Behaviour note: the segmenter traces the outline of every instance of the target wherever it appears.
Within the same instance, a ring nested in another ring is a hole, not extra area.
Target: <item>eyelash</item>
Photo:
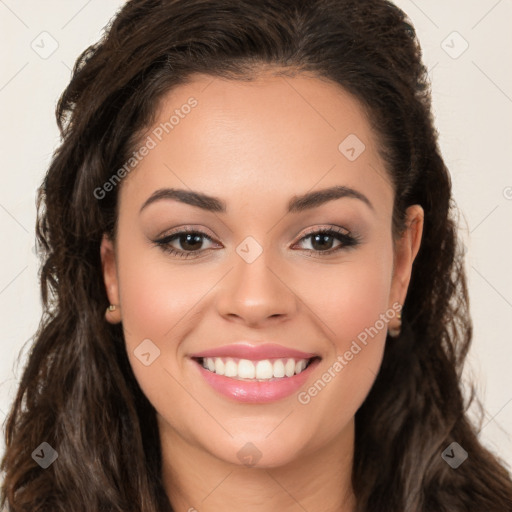
[[[341,228],[335,227],[327,229],[315,229],[306,233],[297,243],[310,238],[314,235],[327,235],[333,237],[342,243],[339,246],[325,251],[320,251],[312,249],[304,249],[310,253],[314,253],[321,256],[328,256],[341,250],[357,246],[360,242],[360,237],[357,235],[353,235],[342,232]],[[198,253],[210,250],[208,249],[197,251],[186,251],[178,250],[170,246],[171,242],[183,235],[190,234],[200,235],[213,243],[213,239],[205,233],[199,230],[185,228],[180,231],[170,234],[153,242],[157,246],[167,253],[179,257],[184,258],[197,257]]]

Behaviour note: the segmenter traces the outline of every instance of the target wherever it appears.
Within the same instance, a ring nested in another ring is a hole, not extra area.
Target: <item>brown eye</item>
[[[209,249],[203,249],[202,247],[206,240],[212,242],[213,242],[212,238],[200,231],[194,230],[186,230],[174,233],[173,233],[154,241],[154,243],[167,253],[185,258],[194,257],[199,253],[201,253]]]
[[[310,240],[311,248],[306,248],[305,250],[321,255],[331,254],[340,250],[358,245],[359,241],[358,237],[349,234],[335,228],[324,230],[319,230],[311,232],[304,236],[300,241]],[[333,248],[333,243],[337,240],[339,244]]]

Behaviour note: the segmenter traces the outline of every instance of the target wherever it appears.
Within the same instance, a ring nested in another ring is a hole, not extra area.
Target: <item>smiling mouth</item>
[[[320,360],[319,355],[308,359],[292,358],[277,358],[258,360],[253,360],[228,357],[193,357],[192,359],[208,371],[226,377],[237,380],[266,382],[290,378],[301,373],[305,370],[316,360]]]

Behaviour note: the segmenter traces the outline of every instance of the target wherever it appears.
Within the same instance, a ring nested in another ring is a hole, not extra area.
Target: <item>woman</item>
[[[384,0],[215,0],[131,0],[119,12],[106,36],[79,57],[72,79],[58,104],[57,119],[63,137],[40,191],[38,239],[44,258],[41,280],[45,313],[6,426],[3,503],[11,511],[178,511],[290,510],[361,512],[512,511],[512,481],[502,462],[480,444],[461,390],[460,376],[472,334],[461,248],[457,240],[449,173],[439,153],[431,112],[428,82],[415,32],[402,11]]]

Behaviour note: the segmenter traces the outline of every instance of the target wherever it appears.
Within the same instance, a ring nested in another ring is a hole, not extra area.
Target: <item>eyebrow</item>
[[[352,188],[344,186],[336,186],[311,192],[299,196],[295,196],[288,202],[288,213],[297,213],[323,205],[324,203],[342,198],[352,198],[360,200],[368,206],[371,210],[375,212],[374,207],[368,198],[362,193]],[[221,199],[207,195],[203,193],[181,189],[163,188],[155,191],[144,203],[140,209],[139,214],[150,204],[163,199],[176,201],[200,208],[203,210],[216,213],[225,213],[227,209],[226,203]]]

